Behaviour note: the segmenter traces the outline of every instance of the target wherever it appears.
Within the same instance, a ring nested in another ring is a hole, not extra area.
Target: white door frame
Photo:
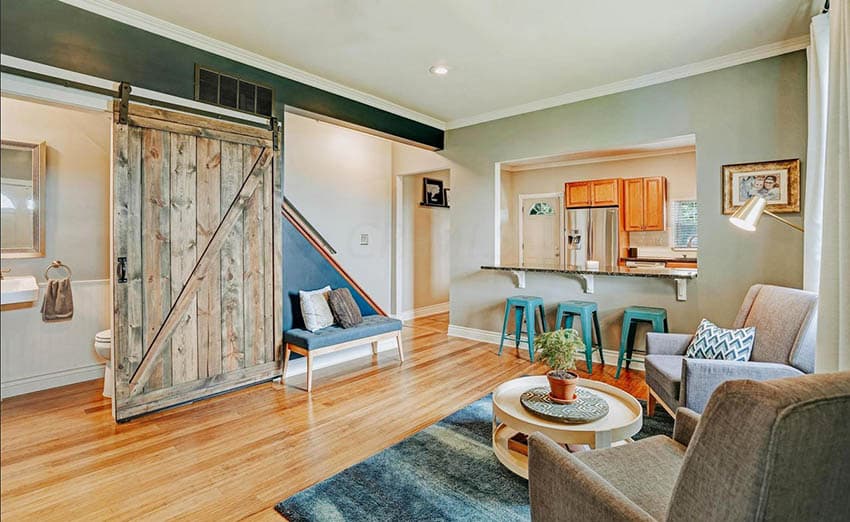
[[[549,193],[518,194],[517,211],[519,218],[517,221],[518,235],[518,253],[519,265],[523,267],[524,261],[523,227],[525,216],[523,208],[525,200],[531,199],[552,198],[558,198],[558,212],[560,224],[559,239],[560,237],[560,267],[564,268],[564,256],[565,252],[564,247],[564,232],[565,228],[564,223],[565,216],[564,207],[564,192],[553,192]]]
[[[393,246],[394,250],[392,258],[393,286],[392,291],[393,301],[391,305],[391,315],[399,319],[408,310],[402,310],[403,297],[402,292],[403,236],[403,178],[405,177],[440,172],[449,171],[449,180],[451,180],[451,168],[447,167],[443,168],[434,168],[394,175],[394,188],[393,221],[394,225],[393,238]]]

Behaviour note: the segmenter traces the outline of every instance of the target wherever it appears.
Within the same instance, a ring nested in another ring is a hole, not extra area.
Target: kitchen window
[[[673,249],[678,250],[696,250],[698,245],[697,228],[697,204],[696,200],[674,200],[671,204],[671,210],[673,242]]]

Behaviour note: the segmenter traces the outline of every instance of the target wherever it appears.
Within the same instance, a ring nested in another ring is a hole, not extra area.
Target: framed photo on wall
[[[444,190],[443,181],[441,180],[429,178],[423,178],[423,191],[421,204],[425,206],[434,206],[445,207],[447,206],[446,195],[446,191]]]
[[[722,166],[723,186],[723,214],[731,214],[751,197],[758,195],[766,199],[767,205],[766,209],[775,213],[800,213],[800,159],[795,159],[726,165]]]

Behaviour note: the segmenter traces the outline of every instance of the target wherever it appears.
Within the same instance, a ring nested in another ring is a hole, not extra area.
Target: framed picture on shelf
[[[757,195],[763,197],[767,203],[767,210],[776,213],[800,213],[800,160],[796,159],[726,165],[722,166],[723,202],[723,214],[731,214],[750,198]]]
[[[423,178],[423,186],[422,205],[429,206],[436,206],[443,207],[447,206],[446,197],[446,192],[443,185],[443,181],[441,180],[429,178]]]

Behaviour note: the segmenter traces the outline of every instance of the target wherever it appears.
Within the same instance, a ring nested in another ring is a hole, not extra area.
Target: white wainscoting
[[[404,321],[420,317],[424,317],[449,312],[449,302],[445,302],[402,312],[395,317],[398,319]]]
[[[20,308],[4,307],[0,313],[0,397],[4,398],[31,392],[103,377],[103,366],[93,349],[94,336],[99,331],[110,328],[110,280],[94,280],[72,281],[74,316],[71,320],[51,323],[43,322],[40,311],[45,285],[40,283],[39,300],[31,306]]]
[[[449,324],[448,336],[462,338],[499,345],[501,337],[501,332],[484,330]],[[603,347],[603,351],[606,361],[606,365],[616,366],[619,354],[617,350]],[[640,353],[635,353],[630,369],[644,371],[643,357]],[[504,346],[503,353],[507,353],[508,350],[515,350],[515,342],[506,340]],[[594,350],[593,357],[593,362],[600,362],[598,350]],[[584,361],[584,353],[575,354],[575,359],[579,361]],[[520,345],[521,350],[528,351],[527,345]]]

